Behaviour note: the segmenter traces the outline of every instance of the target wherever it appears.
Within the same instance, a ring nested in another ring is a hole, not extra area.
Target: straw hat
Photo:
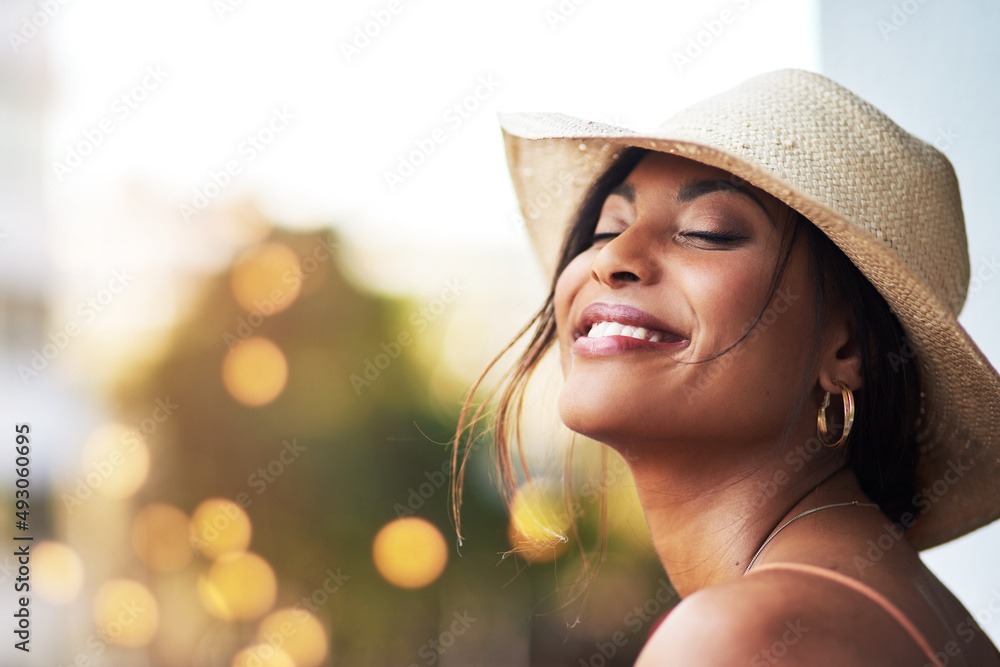
[[[1000,515],[1000,377],[956,320],[966,298],[970,268],[958,183],[951,164],[938,150],[904,131],[873,106],[826,77],[799,70],[783,70],[762,75],[678,113],[653,132],[640,133],[557,114],[513,114],[500,116],[510,170],[531,241],[548,275],[553,273],[567,228],[591,184],[628,145],[679,155],[727,171],[767,192],[804,215],[840,247],[885,298],[905,330],[921,378],[922,414],[918,425],[917,520],[906,536],[919,549],[935,546],[989,523]]]

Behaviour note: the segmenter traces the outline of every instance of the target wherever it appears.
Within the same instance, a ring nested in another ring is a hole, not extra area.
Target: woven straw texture
[[[948,541],[1000,517],[1000,454],[996,442],[1000,427],[1000,378],[957,321],[968,290],[970,269],[958,183],[950,163],[939,151],[904,131],[873,106],[826,77],[799,70],[784,70],[763,75],[680,112],[652,133],[640,133],[556,114],[514,114],[501,116],[510,171],[531,240],[546,272],[552,274],[569,224],[589,187],[627,145],[676,154],[729,171],[801,212],[833,240],[880,291],[902,323],[912,350],[921,377],[922,403],[919,431],[917,521],[906,536],[920,550]]]

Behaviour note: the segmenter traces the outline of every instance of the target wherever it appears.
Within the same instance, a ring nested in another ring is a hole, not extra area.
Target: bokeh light
[[[105,582],[98,590],[94,599],[94,617],[100,636],[108,642],[128,647],[141,647],[149,643],[156,633],[159,622],[159,612],[157,602],[148,588],[139,582],[123,579],[118,579]]]
[[[314,615],[302,608],[284,608],[271,613],[261,621],[257,633],[259,641],[279,647],[292,658],[296,667],[316,667],[322,663],[328,652],[328,642],[325,630],[320,622]]]
[[[107,497],[122,499],[133,495],[147,479],[150,463],[149,451],[145,441],[119,423],[111,422],[100,426],[92,432],[85,442],[81,456],[81,475],[78,479],[76,486],[83,485]],[[76,498],[85,497],[82,490],[75,490]]]
[[[238,504],[231,500],[219,498],[211,498],[200,503],[193,513],[190,524],[190,535],[192,543],[201,554],[209,558],[215,559],[227,554],[245,552],[250,543],[252,535],[252,526],[248,515]]]
[[[32,578],[32,587],[39,597],[47,602],[58,605],[68,604],[75,600],[81,589],[84,578],[84,565],[78,554],[71,548],[63,543],[51,541],[43,541],[31,548]]]
[[[567,540],[567,535],[572,519],[570,509],[566,506],[563,495],[557,491],[555,484],[544,482],[523,483],[516,493],[512,503],[509,535],[512,546],[530,560],[552,560],[564,551]]]
[[[199,577],[197,586],[199,599],[204,607],[211,615],[224,620],[248,620],[259,618],[273,607],[277,592],[277,581],[273,570],[269,563],[259,555],[248,552],[229,554],[219,557],[205,574]]]
[[[268,643],[262,643],[242,650],[234,656],[231,667],[302,667],[285,651]]]
[[[289,307],[300,295],[302,284],[302,269],[296,253],[283,243],[269,242],[251,249],[238,259],[231,272],[231,286],[234,298],[244,310],[251,314],[255,312],[264,318]]]
[[[405,517],[393,521],[382,527],[376,536],[373,547],[373,555],[376,568],[385,579],[398,587],[412,589],[424,587],[436,580],[444,570],[448,559],[446,542],[437,527],[423,519],[415,517]]]
[[[131,531],[131,542],[134,552],[142,563],[154,572],[169,573],[180,571],[192,560],[193,554],[190,537],[191,527],[188,517],[179,509],[170,505],[154,502],[138,512],[133,521]]]
[[[281,394],[287,382],[288,376],[288,365],[284,354],[278,346],[268,339],[261,337],[251,337],[235,346],[225,357],[222,370],[222,379],[227,390],[234,399],[247,406],[258,407],[270,403]]]
[[[545,542],[540,542],[529,539],[519,531],[512,520],[508,526],[507,538],[513,552],[526,561],[537,563],[544,563],[554,561],[567,551],[569,544],[568,539],[557,539]]]

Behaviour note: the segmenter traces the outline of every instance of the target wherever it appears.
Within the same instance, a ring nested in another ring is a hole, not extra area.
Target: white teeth
[[[602,336],[609,323],[607,322],[601,322],[593,325],[589,333],[588,332],[588,337],[598,337]]]
[[[661,342],[663,335],[661,332],[655,331],[650,332],[645,327],[635,327],[628,325],[622,325],[616,322],[606,322],[594,323],[587,335],[591,338],[609,336],[621,336],[630,337],[641,340],[647,340],[651,342]]]

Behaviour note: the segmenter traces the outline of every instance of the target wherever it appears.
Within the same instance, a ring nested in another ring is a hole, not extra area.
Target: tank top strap
[[[830,569],[801,563],[781,562],[776,562],[757,566],[750,571],[757,572],[769,570],[789,570],[811,574],[843,585],[865,596],[877,604],[893,618],[909,635],[925,655],[932,666],[936,667],[945,667],[926,638],[909,618],[894,604],[883,595],[869,586],[854,578]]]

